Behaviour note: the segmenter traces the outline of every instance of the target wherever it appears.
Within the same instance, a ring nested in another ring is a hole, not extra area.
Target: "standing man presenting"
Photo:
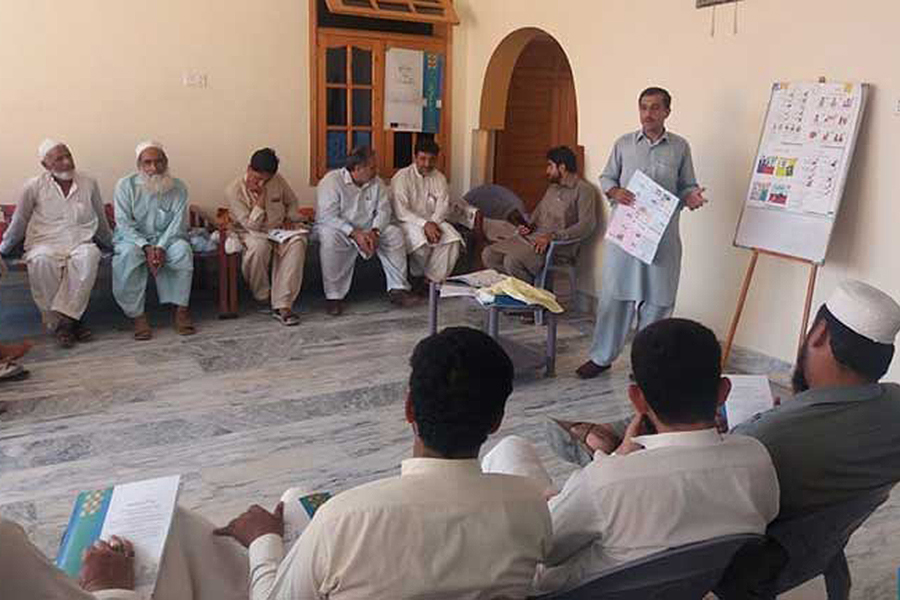
[[[641,170],[658,184],[681,199],[682,205],[674,214],[662,237],[653,264],[647,265],[612,243],[605,243],[601,291],[596,312],[596,324],[589,359],[575,371],[580,378],[590,379],[609,369],[612,363],[619,355],[636,317],[638,331],[655,322],[672,316],[680,274],[682,249],[679,230],[680,208],[698,209],[706,203],[695,177],[689,144],[685,139],[666,130],[665,122],[670,114],[671,96],[665,89],[650,86],[639,95],[639,111],[642,129],[622,136],[616,142],[599,182],[615,212],[618,205],[632,205],[636,198],[625,187],[636,170]]]

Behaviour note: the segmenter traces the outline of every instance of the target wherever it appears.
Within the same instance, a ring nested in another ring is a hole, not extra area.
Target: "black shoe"
[[[421,298],[417,297],[405,290],[396,289],[389,291],[389,298],[391,303],[402,308],[408,308],[417,306],[422,303]]]
[[[77,342],[85,342],[90,341],[93,337],[92,331],[85,326],[82,320],[77,320],[74,324],[72,332]]]
[[[579,367],[576,371],[577,376],[582,379],[592,379],[598,376],[604,372],[610,369],[611,365],[598,365],[589,359]]]
[[[336,300],[328,299],[326,302],[326,311],[328,315],[336,317],[341,315],[343,312],[343,304],[341,299]]]

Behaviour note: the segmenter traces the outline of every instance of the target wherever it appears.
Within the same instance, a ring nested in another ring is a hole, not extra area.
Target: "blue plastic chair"
[[[485,218],[501,220],[506,220],[512,212],[518,210],[523,217],[527,214],[522,200],[513,192],[507,188],[494,184],[485,184],[472,189],[463,196],[463,200],[480,211]]]
[[[768,543],[755,549],[750,549],[737,557],[715,593],[723,600],[763,599],[770,600],[820,575],[824,575],[828,600],[848,600],[850,596],[851,578],[844,549],[853,533],[890,495],[891,485],[860,496],[850,501],[796,518],[774,522],[767,530]]]
[[[506,220],[514,211],[518,211],[523,217],[528,218],[523,201],[513,192],[507,188],[494,184],[486,184],[473,188],[463,198],[467,203],[479,209],[484,217],[493,219]],[[562,241],[552,241],[547,251],[543,268],[532,284],[537,288],[552,290],[553,286],[552,276],[556,272],[564,272],[569,278],[570,290],[574,298],[577,282],[577,250],[582,240],[577,239]],[[575,246],[575,252],[569,254],[561,254],[560,249]],[[542,323],[543,315],[538,315],[537,320],[538,325]]]
[[[682,546],[645,557],[608,570],[592,581],[573,590],[550,596],[541,596],[542,600],[700,600],[717,585],[736,553],[747,545],[758,545],[764,542],[765,536],[750,534],[740,534],[721,537]]]

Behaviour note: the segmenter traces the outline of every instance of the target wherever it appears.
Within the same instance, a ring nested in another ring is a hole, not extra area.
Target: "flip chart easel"
[[[798,345],[799,353],[807,330],[818,270],[823,263],[842,197],[868,93],[867,84],[829,83],[821,76],[816,83],[777,83],[773,86],[748,192],[735,233],[734,245],[752,251],[724,348],[723,367],[727,362],[760,255],[802,263],[810,267]]]
[[[727,364],[740,319],[744,308],[755,269],[760,255],[764,255],[809,265],[809,272],[806,296],[803,309],[802,318],[797,350],[798,354],[802,346],[809,323],[809,319],[819,265],[811,261],[765,250],[754,248],[747,268],[734,314],[730,326],[724,349],[722,360],[723,366]]]

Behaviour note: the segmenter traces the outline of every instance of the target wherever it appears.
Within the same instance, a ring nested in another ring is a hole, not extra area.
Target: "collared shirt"
[[[95,237],[104,245],[111,244],[112,234],[106,218],[102,200],[97,182],[89,176],[76,172],[68,196],[64,195],[62,189],[51,174],[47,172],[28,181],[18,201],[12,221],[3,238],[0,253],[10,253],[25,238],[26,259],[27,251],[38,246],[47,246],[58,249],[61,254],[67,254],[78,245],[91,242]]]
[[[453,226],[446,221],[450,210],[449,188],[445,176],[435,168],[425,176],[420,174],[414,163],[398,171],[391,180],[391,195],[394,214],[404,234],[407,246],[407,251],[411,253],[430,243],[423,230],[426,223],[433,222],[441,228],[441,238],[438,244],[462,243],[462,238]]]
[[[544,559],[551,534],[549,513],[540,488],[530,478],[483,473],[477,460],[451,460],[418,458],[403,461],[400,477],[384,479],[343,492],[328,501],[319,510],[282,562],[282,538],[270,534],[257,539],[250,545],[251,599],[310,600],[318,598],[345,599],[402,598],[440,599],[521,598],[528,596],[537,564]]]
[[[641,130],[621,136],[616,142],[600,179],[601,188],[606,195],[614,187],[626,187],[635,171],[639,169],[665,189],[683,200],[692,191],[698,188],[693,166],[690,146],[684,138],[668,131],[664,131],[660,138],[653,142]]]
[[[114,199],[116,225],[115,238],[116,242],[130,242],[140,247],[148,245],[166,248],[177,239],[186,240],[189,220],[189,202],[187,189],[181,180],[174,178],[174,187],[163,194],[149,194],[140,183],[140,175],[135,173],[121,179],[116,185]]]
[[[661,186],[683,200],[698,187],[688,142],[682,137],[667,131],[654,143],[641,130],[621,136],[616,142],[600,179],[600,187],[606,195],[614,187],[627,187],[633,173],[639,169]],[[680,276],[682,247],[680,237],[680,210],[676,210],[662,237],[653,264],[647,265],[610,242],[604,245],[604,267],[602,281],[603,292],[618,300],[645,301],[658,306],[674,306]],[[617,210],[617,204],[611,200],[613,211]]]
[[[545,567],[538,573],[538,588],[545,592],[572,588],[591,579],[604,570],[659,551],[724,535],[747,533],[761,534],[778,513],[778,480],[769,456],[762,444],[752,438],[736,435],[721,436],[714,428],[700,431],[657,434],[634,439],[645,448],[626,455],[596,455],[594,462],[573,474],[560,493],[549,502],[553,525],[553,545]]]
[[[768,449],[780,478],[781,490],[781,517],[788,518],[849,500],[857,496],[900,481],[900,386],[892,382],[858,386],[811,389],[735,428],[736,432],[756,438]]]
[[[596,190],[579,176],[569,173],[560,183],[551,183],[531,217],[531,222],[535,227],[535,233],[551,233],[556,240],[566,240],[584,238],[591,234],[597,225]]]
[[[104,590],[91,594],[81,589],[77,583],[54,565],[30,541],[21,527],[16,523],[0,518],[0,589],[4,600],[139,600],[139,595],[129,590]]]
[[[283,227],[285,221],[298,222],[302,220],[299,210],[299,201],[287,181],[280,174],[276,174],[266,182],[263,191],[265,198],[265,208],[254,205],[254,200],[246,185],[246,176],[237,177],[226,189],[225,196],[231,214],[239,226],[238,229],[263,233],[275,228]]]
[[[348,236],[356,229],[385,229],[392,219],[392,210],[388,191],[381,179],[377,176],[362,186],[357,186],[346,167],[329,172],[317,185],[317,225],[330,227],[342,231]]]
[[[435,168],[426,177],[420,174],[415,164],[411,165],[398,171],[391,180],[391,188],[394,212],[398,221],[411,223],[421,228],[429,221],[439,225],[445,221],[450,208],[449,188],[445,176]]]

